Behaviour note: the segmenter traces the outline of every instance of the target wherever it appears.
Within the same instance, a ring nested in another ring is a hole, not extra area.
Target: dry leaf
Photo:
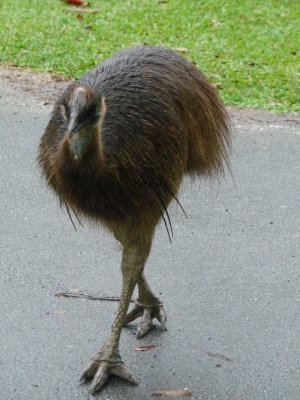
[[[222,82],[217,82],[212,84],[217,88],[221,88],[222,86]]]
[[[188,389],[186,388],[183,390],[156,390],[150,395],[153,397],[190,397],[192,396],[192,392]]]
[[[90,5],[90,3],[82,0],[62,0],[66,3],[72,5],[80,6],[85,7]]]
[[[215,79],[221,79],[221,76],[217,74],[209,74],[208,77],[212,79],[212,78]]]
[[[183,47],[177,47],[176,50],[177,51],[181,53],[187,53],[188,51],[188,49]]]
[[[69,30],[69,27],[67,26],[65,26],[61,31],[60,33],[63,34]]]
[[[154,344],[147,344],[145,345],[140,345],[135,348],[136,351],[146,351],[151,349],[157,346]]]

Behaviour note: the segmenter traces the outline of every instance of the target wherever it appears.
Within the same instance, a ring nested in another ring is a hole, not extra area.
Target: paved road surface
[[[148,399],[155,389],[190,389],[197,400],[298,400],[300,391],[300,218],[299,214],[300,184],[300,132],[294,124],[284,125],[256,124],[254,119],[251,124],[244,123],[237,126],[233,152],[234,181],[229,177],[220,184],[204,181],[193,185],[188,181],[184,183],[179,197],[188,215],[188,220],[174,204],[171,208],[174,234],[173,246],[169,244],[164,227],[159,227],[146,272],[155,291],[159,293],[168,313],[168,329],[164,334],[158,328],[139,342],[134,338],[135,324],[123,331],[121,343],[121,354],[141,382],[137,388],[114,378],[98,398],[138,400]],[[119,296],[121,282],[119,266],[121,253],[114,240],[103,232],[84,227],[75,232],[65,213],[61,212],[52,194],[44,189],[35,161],[39,139],[49,117],[49,108],[40,105],[24,93],[18,93],[4,86],[0,94],[0,234],[1,269],[0,284],[0,397],[4,400],[75,400],[90,399],[86,385],[80,386],[78,380],[82,370],[106,338],[117,307],[117,303],[55,297],[56,292],[76,289],[85,293]],[[134,351],[137,343],[158,345],[147,352]]]

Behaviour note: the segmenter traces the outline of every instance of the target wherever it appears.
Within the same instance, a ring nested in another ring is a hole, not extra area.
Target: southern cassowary
[[[72,210],[77,218],[84,217],[91,221],[104,225],[122,245],[122,289],[118,311],[107,340],[102,348],[82,375],[83,379],[92,380],[90,389],[93,394],[104,385],[110,375],[115,375],[136,384],[134,374],[124,365],[119,352],[119,340],[123,325],[141,316],[137,331],[138,338],[143,336],[152,328],[152,319],[157,318],[164,329],[167,316],[160,300],[154,295],[147,282],[143,271],[151,246],[156,226],[162,218],[167,227],[169,217],[167,208],[172,198],[178,202],[176,195],[184,175],[201,176],[213,176],[223,172],[228,160],[228,151],[230,143],[230,132],[227,114],[214,88],[197,68],[176,52],[161,47],[137,46],[117,53],[70,85],[56,103],[49,123],[41,140],[39,151],[39,164],[49,187],[53,189],[68,212]],[[138,284],[138,298],[132,311],[127,313],[132,294]]]

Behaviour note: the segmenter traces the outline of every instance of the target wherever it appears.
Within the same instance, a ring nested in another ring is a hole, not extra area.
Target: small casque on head
[[[78,86],[72,91],[67,103],[68,129],[68,133],[71,138],[76,132],[77,132],[86,127],[95,125],[99,120],[101,113],[101,96],[93,90],[82,86]]]

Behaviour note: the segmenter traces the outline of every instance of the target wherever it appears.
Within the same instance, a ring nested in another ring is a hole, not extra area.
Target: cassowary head
[[[104,110],[104,99],[97,93],[95,91],[83,86],[77,86],[72,91],[68,97],[62,102],[62,111],[67,129],[67,133],[70,144],[70,147],[75,160],[80,159],[84,153],[96,132],[97,132],[97,126],[100,124],[101,116]]]

